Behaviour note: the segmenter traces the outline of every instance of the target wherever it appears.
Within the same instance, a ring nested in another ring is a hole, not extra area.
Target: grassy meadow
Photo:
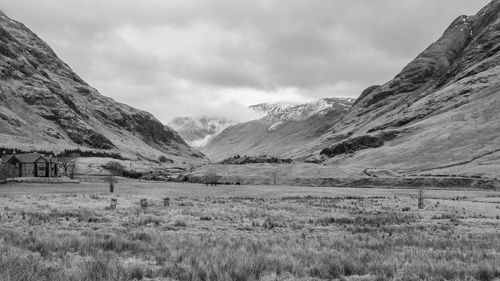
[[[89,183],[77,185],[22,185],[0,186],[0,281],[131,280],[406,280],[500,280],[500,193],[492,191],[426,190],[425,210],[417,210],[417,191],[404,189],[355,189],[273,186],[237,186],[207,187],[203,185],[128,182],[117,184],[115,194],[109,194],[103,183]],[[118,199],[117,210],[108,209],[112,198]],[[140,209],[140,199],[148,199],[148,209]],[[170,197],[170,207],[163,206],[163,197]]]

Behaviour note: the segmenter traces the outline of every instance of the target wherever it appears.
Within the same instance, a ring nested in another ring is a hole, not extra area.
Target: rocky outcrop
[[[162,155],[167,155],[169,159],[174,158],[180,162],[205,162],[204,155],[188,146],[184,140],[173,130],[163,124],[148,113],[117,102],[102,95],[84,81],[63,62],[46,43],[22,24],[0,13],[0,98],[1,102],[0,129],[0,142],[5,146],[10,146],[22,149],[36,149],[51,150],[72,149],[103,150],[121,153],[127,158],[156,159]]]
[[[353,106],[357,104],[361,101],[367,96],[380,87],[380,85],[373,85],[364,90],[361,94],[356,100],[353,105]]]
[[[325,155],[329,157],[333,157],[339,155],[351,153],[355,153],[357,151],[371,148],[375,148],[382,147],[385,143],[394,139],[398,136],[399,132],[395,131],[390,131],[388,132],[383,132],[376,135],[367,135],[356,137],[340,142],[329,148],[326,148],[321,151],[320,154]]]
[[[434,43],[407,65],[392,81],[378,88],[369,87],[368,92],[362,94],[358,100],[364,107],[369,107],[388,98],[399,94],[420,92],[427,93],[438,90],[449,83],[492,68],[498,65],[499,61],[490,61],[489,58],[497,55],[500,50],[498,43],[500,22],[498,16],[500,9],[500,2],[494,1],[473,16],[459,16],[447,29],[441,38]]]

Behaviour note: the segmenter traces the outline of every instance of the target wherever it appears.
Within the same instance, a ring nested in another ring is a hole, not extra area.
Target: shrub
[[[103,168],[110,171],[111,172],[115,175],[117,176],[121,176],[129,178],[137,179],[142,177],[144,175],[141,173],[136,171],[130,170],[126,170],[124,166],[118,162],[112,161],[104,165],[102,165]]]
[[[207,184],[216,185],[218,184],[221,177],[222,176],[220,176],[213,172],[208,172],[204,177],[204,182]]]
[[[496,271],[494,267],[490,264],[483,263],[479,265],[477,269],[476,276],[477,280],[482,281],[491,281],[495,279]]]
[[[129,280],[141,280],[143,279],[145,274],[144,271],[143,267],[139,265],[133,265],[129,270]]]
[[[185,222],[181,220],[177,220],[174,224],[175,227],[185,227],[187,226],[186,222]]]
[[[144,175],[141,173],[136,171],[130,170],[131,171],[125,170],[124,170],[122,174],[122,176],[129,178],[136,179],[140,178]]]
[[[103,168],[108,170],[114,174],[120,176],[122,176],[125,170],[124,166],[118,162],[112,161],[104,165],[102,165]]]

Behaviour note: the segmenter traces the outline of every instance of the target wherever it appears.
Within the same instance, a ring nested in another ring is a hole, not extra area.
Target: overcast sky
[[[248,117],[244,107],[257,103],[285,101],[295,103],[336,96],[356,97],[368,86],[387,82],[412,59],[440,36],[447,26],[460,14],[474,14],[490,0],[238,0],[0,0],[0,8],[10,17],[24,23],[43,39],[83,78],[104,95],[152,113],[164,123],[174,117],[207,114],[216,114],[240,120]]]

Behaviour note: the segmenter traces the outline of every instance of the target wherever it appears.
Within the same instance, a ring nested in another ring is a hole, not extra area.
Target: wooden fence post
[[[420,187],[419,189],[418,196],[419,194],[418,199],[418,209],[422,210],[423,208],[424,210],[424,191],[423,187]]]
[[[113,198],[112,197],[111,202],[110,209],[113,210],[115,210],[117,206],[117,199]]]
[[[147,209],[148,207],[147,199],[142,199],[141,198],[140,203],[142,209]]]

